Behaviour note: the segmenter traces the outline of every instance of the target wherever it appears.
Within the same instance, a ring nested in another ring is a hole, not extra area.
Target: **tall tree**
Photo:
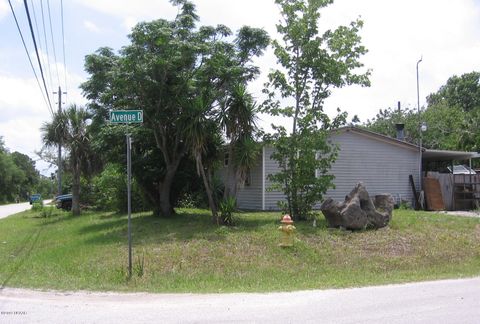
[[[270,73],[265,92],[269,95],[264,104],[265,111],[273,115],[285,116],[291,120],[292,130],[290,135],[283,126],[274,126],[276,133],[270,138],[275,148],[275,152],[272,156],[279,164],[281,172],[269,176],[276,184],[276,188],[284,192],[287,199],[286,209],[294,219],[305,219],[308,215],[316,202],[321,201],[323,195],[332,184],[333,177],[327,173],[336,157],[336,149],[327,143],[328,131],[341,125],[346,116],[341,114],[331,120],[323,111],[324,100],[330,95],[331,89],[353,84],[369,86],[369,72],[357,73],[363,65],[358,59],[367,51],[360,43],[359,31],[363,24],[361,20],[352,21],[349,26],[341,26],[334,30],[328,30],[322,33],[318,30],[321,9],[331,4],[333,0],[276,0],[281,12],[281,20],[276,29],[283,38],[273,42],[274,51],[281,68]],[[278,100],[279,96],[294,105],[285,106]]]
[[[205,111],[206,106],[201,98],[196,98],[193,102],[193,109],[189,111],[190,116],[184,119],[184,125],[185,137],[187,141],[190,152],[196,163],[196,169],[198,174],[202,179],[207,196],[209,206],[212,213],[212,221],[218,224],[223,223],[218,214],[218,199],[215,195],[212,175],[214,166],[211,152],[208,152],[209,147],[219,142],[218,137],[219,133],[217,124],[214,119],[209,119]]]
[[[104,48],[86,58],[85,68],[90,75],[90,79],[81,86],[91,103],[91,107],[100,116],[105,116],[108,110],[135,107],[144,110],[144,126],[152,137],[155,147],[148,151],[158,151],[162,156],[158,159],[159,166],[154,179],[146,179],[152,184],[143,184],[153,190],[149,196],[156,207],[155,214],[167,217],[174,214],[171,198],[172,185],[180,163],[192,149],[183,127],[196,106],[195,99],[202,98],[202,112],[208,115],[215,108],[231,82],[241,79],[247,80],[258,74],[258,69],[251,64],[251,58],[261,54],[269,40],[264,31],[248,27],[242,27],[233,43],[226,40],[232,33],[226,26],[220,25],[215,27],[207,26],[196,27],[198,20],[194,6],[189,0],[170,1],[180,9],[174,21],[162,20],[140,23],[134,27],[129,37],[131,43],[122,49],[118,57],[110,49]]]
[[[480,72],[473,71],[469,73],[464,74],[459,77],[455,75],[448,79],[445,85],[441,86],[437,92],[430,94],[427,98],[428,107],[436,104],[443,103],[450,107],[457,107],[466,112],[480,109]]]
[[[39,181],[40,176],[38,171],[35,168],[35,162],[28,156],[24,154],[17,152],[13,152],[11,155],[12,160],[19,169],[23,171],[24,176],[24,180],[18,184],[19,190],[19,198],[26,199],[28,198],[28,194],[34,192],[35,188]]]
[[[422,135],[423,146],[430,149],[456,150],[463,151],[480,151],[480,134],[478,130],[480,126],[480,72],[471,72],[463,75],[450,77],[445,84],[440,87],[438,91],[431,94],[427,97],[427,107],[420,109],[420,116],[416,109],[395,109],[391,108],[380,110],[376,117],[366,122],[364,126],[373,131],[390,136],[395,138],[395,123],[405,123],[406,140],[412,143],[419,143],[419,120],[426,123],[427,129]]]
[[[0,203],[9,202],[13,202],[20,196],[22,191],[21,184],[25,182],[26,178],[25,173],[19,168],[15,164],[14,160],[11,155],[5,148],[3,152],[0,151]]]
[[[219,116],[220,124],[224,130],[226,137],[229,141],[228,148],[228,161],[227,170],[225,178],[226,182],[225,185],[224,198],[231,197],[236,198],[238,185],[244,182],[248,169],[254,165],[259,152],[259,147],[255,143],[255,138],[258,131],[256,114],[257,110],[253,97],[248,92],[245,84],[239,83],[234,85],[226,98],[221,105],[221,111]]]
[[[428,123],[430,127],[437,128],[441,127],[444,134],[450,134],[443,138],[446,143],[456,143],[455,149],[471,151],[480,151],[480,134],[478,130],[480,126],[480,72],[473,71],[469,73],[464,74],[459,77],[455,75],[449,78],[445,85],[441,86],[437,92],[430,94],[427,98],[428,107],[424,113],[428,115],[437,112],[436,116]],[[427,133],[433,133],[428,130]],[[440,140],[437,136],[436,140]]]
[[[82,171],[86,169],[91,159],[90,137],[87,128],[87,121],[91,116],[85,109],[76,105],[71,105],[65,110],[54,114],[52,122],[46,123],[41,128],[44,145],[48,147],[55,146],[62,143],[68,151],[69,155],[69,161],[68,165],[70,168],[73,176],[72,191],[72,211],[74,215],[80,215],[80,182]]]

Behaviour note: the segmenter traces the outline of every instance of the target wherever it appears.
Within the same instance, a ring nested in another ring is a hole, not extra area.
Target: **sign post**
[[[127,154],[127,201],[128,223],[128,267],[129,279],[132,275],[132,251],[131,228],[131,142],[131,136],[127,128],[126,138]],[[119,110],[117,111],[110,111],[110,124],[120,124],[143,123],[143,110]]]

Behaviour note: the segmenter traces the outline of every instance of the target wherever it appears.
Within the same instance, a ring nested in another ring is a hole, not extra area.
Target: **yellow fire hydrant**
[[[293,246],[294,240],[294,232],[296,228],[293,224],[293,220],[291,219],[290,215],[286,214],[287,215],[284,215],[281,221],[282,225],[277,229],[279,230],[283,233],[281,238],[281,242],[278,246],[285,247],[289,247]]]

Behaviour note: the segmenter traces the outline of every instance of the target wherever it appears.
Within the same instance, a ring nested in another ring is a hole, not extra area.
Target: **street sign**
[[[116,110],[114,111],[110,111],[110,123],[119,124],[141,123],[143,123],[143,110]]]
[[[132,233],[131,224],[131,143],[132,143],[130,134],[127,129],[126,137],[127,149],[127,195],[128,229],[128,268],[129,278],[133,277],[132,276],[132,242],[131,231]],[[110,111],[110,124],[122,124],[143,123],[143,110],[116,110],[114,111]]]

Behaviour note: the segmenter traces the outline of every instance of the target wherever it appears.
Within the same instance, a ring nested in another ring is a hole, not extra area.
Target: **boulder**
[[[321,206],[321,210],[326,218],[329,227],[334,228],[343,228],[351,230],[356,230],[368,228],[373,228],[377,229],[387,226],[391,219],[395,201],[391,194],[386,194],[376,195],[372,200],[365,187],[362,183],[358,183],[355,187],[346,197],[344,202],[337,202],[330,198],[324,201]]]

